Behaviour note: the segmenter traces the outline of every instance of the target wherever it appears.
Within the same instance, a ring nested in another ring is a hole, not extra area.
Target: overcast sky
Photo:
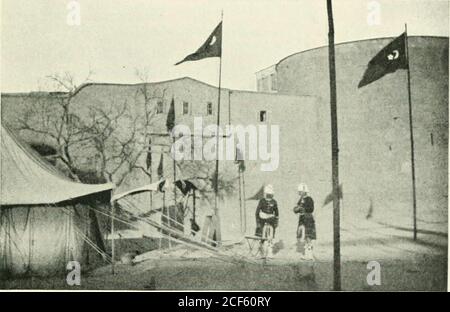
[[[173,64],[196,50],[219,22],[222,8],[224,13],[223,36],[223,86],[238,89],[255,90],[254,73],[293,53],[327,44],[327,23],[326,0],[230,0],[226,1],[186,0],[79,0],[81,11],[81,24],[77,26],[67,25],[68,0],[2,0],[1,25],[1,73],[2,93],[50,89],[45,76],[56,73],[70,72],[80,81],[91,68],[94,73],[91,80],[99,82],[134,83],[139,81],[135,74],[135,68],[148,71],[149,81],[157,81],[189,76],[216,85],[218,80],[218,59],[214,58],[175,66]],[[449,5],[447,0],[334,0],[334,7],[336,43],[377,37],[396,36],[403,32],[404,22],[408,23],[408,35],[449,36]],[[380,6],[380,24],[368,25],[368,15],[374,6],[371,2],[378,2]]]

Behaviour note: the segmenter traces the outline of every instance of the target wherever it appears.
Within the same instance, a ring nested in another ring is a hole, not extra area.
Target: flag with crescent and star
[[[178,65],[184,62],[189,61],[195,61],[211,57],[221,57],[222,51],[222,22],[220,22],[201,47],[195,52],[185,57],[184,59],[174,65]]]
[[[373,82],[381,78],[387,74],[392,73],[399,69],[407,69],[408,65],[408,62],[406,54],[406,33],[404,33],[398,37],[391,42],[375,55],[370,61],[365,72],[363,77],[359,83],[357,88],[360,88]]]

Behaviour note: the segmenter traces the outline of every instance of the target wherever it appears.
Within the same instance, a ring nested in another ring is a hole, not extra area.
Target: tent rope
[[[183,224],[172,218],[168,215],[163,213],[163,216],[167,219],[169,224],[171,223],[176,225],[184,227],[184,224]],[[151,219],[144,218],[139,216],[133,216],[137,219],[143,221],[148,224],[146,221]],[[211,244],[216,243],[215,241],[207,237],[202,238]],[[130,208],[134,208],[133,204],[129,202],[128,202],[122,206]],[[191,229],[190,232],[190,234],[197,234],[197,232],[196,232]],[[118,204],[121,205],[123,204]]]
[[[127,208],[131,210],[131,211],[136,209],[138,210],[140,209],[133,204],[130,200],[125,200],[125,202],[120,202],[119,205],[122,205]],[[183,227],[185,225],[172,218],[168,215],[163,213],[164,217],[167,218],[169,225],[170,223]],[[148,220],[151,222],[155,222],[153,220],[137,216],[133,216],[137,219],[140,220],[149,225],[153,226],[155,225],[149,224]],[[206,243],[214,244],[217,242],[207,237],[202,237],[202,240],[207,242]],[[241,257],[243,256],[235,252],[231,251],[231,255],[232,254],[237,257]],[[196,232],[191,229],[189,234],[196,234]],[[167,235],[170,240],[174,236],[170,235]],[[177,231],[178,235],[182,234]],[[164,232],[160,234],[164,235]],[[208,245],[206,246],[210,247],[212,246]],[[122,198],[125,199],[127,198]]]
[[[209,253],[214,257],[225,262],[238,263],[242,263],[242,261],[256,264],[258,263],[247,258],[242,257],[242,256],[237,259],[235,257],[225,254],[221,252],[215,248],[208,245],[202,243],[196,242],[195,243],[179,239],[174,237],[169,237],[171,239],[180,243],[181,244],[186,245],[193,248],[198,249],[205,251]],[[114,219],[118,221],[128,225],[134,228],[139,229],[135,225],[131,223],[116,216],[113,216],[107,213],[98,210],[92,207],[89,208],[99,213]],[[166,227],[158,224],[153,221],[149,224],[157,228],[165,229],[169,232],[174,232],[172,229]],[[174,235],[183,236],[182,234],[175,232]],[[169,238],[168,234],[161,233],[165,236]],[[182,237],[188,240],[191,238]]]
[[[77,235],[78,235],[89,245],[104,258],[107,262],[111,263],[111,257],[100,249],[93,241],[78,229],[74,226],[74,230]],[[64,211],[67,215],[72,216],[74,215],[73,211],[66,207],[64,207]],[[86,224],[88,224],[87,218],[85,218],[81,216],[79,216],[81,221],[85,223]]]

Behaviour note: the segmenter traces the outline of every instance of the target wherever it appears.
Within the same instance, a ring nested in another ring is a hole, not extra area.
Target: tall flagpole
[[[239,167],[238,168],[238,176],[239,194],[239,200],[240,224],[241,233],[244,233],[243,226],[243,217],[242,200],[242,195],[241,184],[242,186],[241,177],[241,171]]]
[[[177,180],[177,176],[176,171],[177,170],[176,165],[176,159],[174,156],[173,161],[173,189],[174,201],[175,211],[177,208],[177,188],[175,184],[176,180]],[[175,142],[176,140],[175,136],[173,136],[173,146],[175,146]],[[170,216],[170,213],[169,214]]]
[[[242,174],[242,189],[243,207],[243,217],[244,229],[244,233],[246,233],[247,219],[246,205],[245,180],[245,171],[243,171]]]
[[[115,243],[114,239],[115,231],[114,227],[115,209],[115,203],[112,203],[111,206],[111,260],[112,258],[111,265],[111,272],[113,276],[115,273]]]
[[[417,223],[416,214],[417,210],[416,193],[415,167],[414,142],[413,126],[412,113],[411,89],[410,78],[410,65],[409,61],[408,40],[407,29],[407,25],[405,22],[405,51],[407,62],[407,71],[408,93],[409,117],[410,138],[411,152],[411,164],[412,182],[413,204],[413,237],[415,241],[417,238]]]
[[[331,123],[332,167],[333,204],[333,227],[334,249],[334,290],[339,291],[341,290],[341,271],[340,248],[340,203],[339,192],[338,149],[338,135],[337,112],[336,78],[335,58],[334,27],[332,7],[332,0],[327,0],[328,23],[329,29],[328,38],[329,36],[329,66],[330,88],[330,101]]]
[[[217,243],[221,242],[221,234],[219,214],[218,203],[218,188],[219,166],[219,134],[220,120],[221,86],[221,78],[222,64],[223,28],[223,9],[221,13],[222,32],[222,36],[220,44],[221,44],[221,51],[219,63],[219,75],[218,94],[217,117],[217,122],[216,145],[216,153],[215,174],[215,178],[214,176],[215,182],[214,188],[215,194],[215,213],[216,223],[214,228],[215,230]]]

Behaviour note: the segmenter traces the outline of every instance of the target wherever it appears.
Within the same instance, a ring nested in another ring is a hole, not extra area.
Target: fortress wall
[[[384,209],[395,210],[400,214],[410,216],[412,207],[409,126],[406,70],[400,70],[360,89],[356,87],[363,74],[370,59],[392,39],[375,39],[336,45],[336,60],[340,163],[340,181],[344,184],[345,207],[354,208],[362,212],[366,210],[371,198],[381,217]],[[448,139],[448,38],[418,37],[410,37],[409,43],[415,148],[418,212],[420,218],[429,219],[429,213],[441,219],[446,219],[448,183],[447,179]],[[292,55],[279,62],[277,66],[279,93],[297,95],[313,95],[321,98],[325,104],[329,102],[328,53],[327,48],[319,48]],[[329,117],[322,119],[324,133],[329,134]],[[329,116],[329,105],[320,106],[321,116]]]

